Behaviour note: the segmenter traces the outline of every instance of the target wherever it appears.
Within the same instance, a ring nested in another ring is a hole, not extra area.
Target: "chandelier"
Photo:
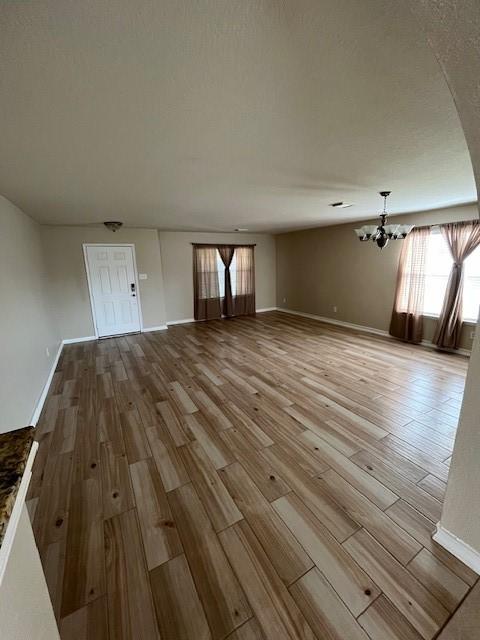
[[[379,225],[366,225],[354,230],[360,241],[374,241],[381,250],[387,245],[389,240],[404,239],[413,228],[414,225],[386,224],[388,214],[386,211],[386,198],[390,195],[391,191],[383,191],[379,193],[384,199],[384,204],[383,211],[380,215],[381,220]]]

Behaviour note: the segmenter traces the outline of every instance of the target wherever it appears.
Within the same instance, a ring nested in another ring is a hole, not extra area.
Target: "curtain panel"
[[[214,247],[193,246],[193,274],[194,296],[194,316],[195,320],[207,320],[221,317],[221,302],[219,286],[217,263],[217,249]]]
[[[455,349],[459,347],[462,322],[462,308],[464,261],[480,244],[480,221],[475,220],[471,221],[445,224],[441,226],[442,233],[448,245],[453,259],[453,263],[448,282],[444,301],[433,341],[438,347]]]
[[[254,250],[253,246],[235,247],[236,265],[236,294],[234,298],[234,305],[235,315],[246,315],[255,313],[256,309],[255,298],[255,277]]]
[[[423,307],[425,288],[425,269],[427,242],[430,232],[430,227],[421,227],[413,229],[404,241],[399,260],[394,306],[392,313],[389,331],[390,335],[410,343],[421,343],[423,335]]]

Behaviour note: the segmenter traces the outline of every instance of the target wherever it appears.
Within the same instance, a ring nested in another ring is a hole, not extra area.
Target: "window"
[[[425,264],[425,287],[424,306],[423,310],[425,315],[439,316],[443,303],[449,276],[453,262],[449,248],[442,234],[439,229],[433,229],[430,234],[427,244]]]
[[[216,259],[217,250],[209,247],[195,247],[194,260],[194,278],[197,289],[197,298],[202,300],[215,299],[219,298],[219,292],[218,271]]]
[[[225,296],[225,267],[219,252],[220,251],[216,250],[216,257],[218,277],[219,289],[221,299]],[[237,251],[235,251],[229,268],[230,272],[231,286],[232,296],[236,296],[236,287],[237,265]]]
[[[463,320],[472,321],[476,322],[478,317],[480,300],[480,248],[478,248],[464,261],[464,278],[463,301]]]
[[[249,247],[240,247],[235,250],[236,268],[236,292],[237,296],[248,296],[254,294],[254,263],[253,250]]]
[[[425,260],[424,274],[425,280],[425,290],[423,308],[424,315],[438,317],[441,311],[453,260],[448,245],[441,232],[438,228],[433,228],[428,239]],[[463,313],[461,318],[465,321],[477,321],[480,301],[480,246],[464,261]],[[411,278],[415,271],[415,256],[408,256],[405,278]],[[406,289],[401,294],[400,310],[407,310]]]

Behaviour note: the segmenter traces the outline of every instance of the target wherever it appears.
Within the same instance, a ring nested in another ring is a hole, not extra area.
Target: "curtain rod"
[[[414,225],[414,228],[439,228],[448,224],[465,224],[474,222],[475,223],[480,223],[480,219],[472,219],[470,220],[466,220],[449,222],[441,223],[437,223],[422,225]]]
[[[239,244],[221,243],[196,243],[192,242],[191,244],[192,246],[203,247],[217,247],[221,246],[234,247],[255,247],[257,243],[251,244],[247,244],[243,243]]]

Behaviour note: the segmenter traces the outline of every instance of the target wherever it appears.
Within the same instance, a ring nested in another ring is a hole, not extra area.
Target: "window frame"
[[[474,319],[466,319],[462,318],[462,324],[473,326],[476,326],[478,320]],[[435,225],[431,227],[430,231],[430,235],[434,234],[442,235],[440,227]],[[440,316],[440,314],[424,313],[426,312],[422,313],[423,317],[431,318],[434,319],[438,319]],[[480,247],[477,247],[474,251],[480,250]],[[452,261],[453,263],[453,258]]]

